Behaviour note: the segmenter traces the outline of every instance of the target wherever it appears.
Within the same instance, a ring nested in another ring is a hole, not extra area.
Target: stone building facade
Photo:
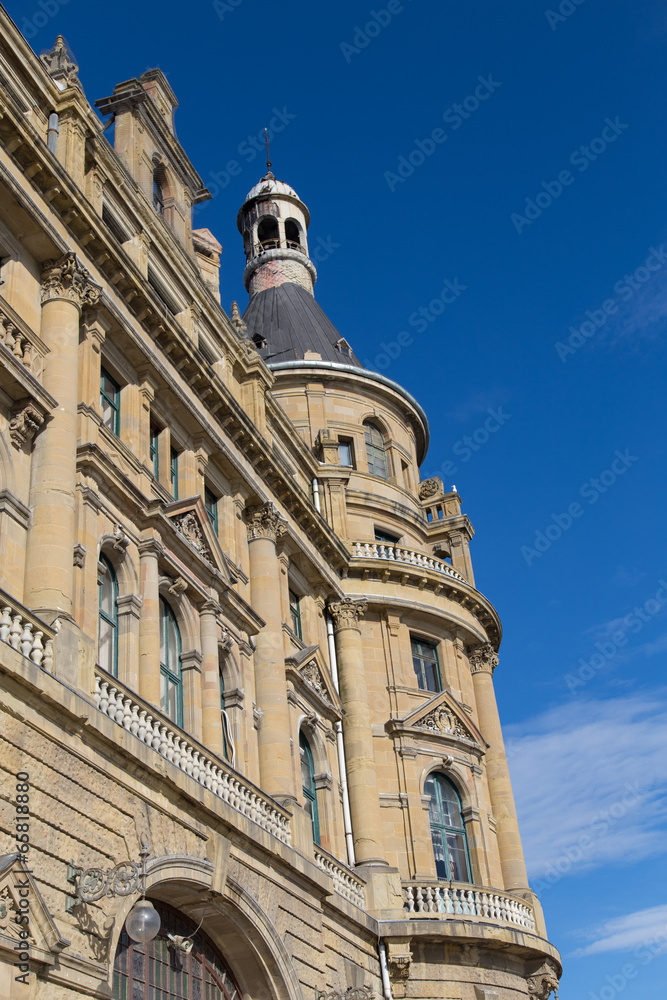
[[[76,997],[308,1000],[329,996],[467,1000],[547,999],[557,987],[560,965],[527,879],[493,686],[501,628],[495,609],[475,587],[469,547],[473,532],[457,494],[418,474],[428,446],[428,420],[419,405],[399,384],[365,369],[314,299],[316,270],[307,253],[308,210],[295,191],[268,172],[250,192],[238,215],[250,301],[245,311],[220,307],[220,244],[207,229],[192,229],[193,206],[209,197],[173,130],[176,98],[160,69],[122,83],[91,107],[64,39],[39,59],[0,7],[0,691],[1,719],[0,996],[17,1000],[72,1000]],[[161,915],[161,931],[152,943],[134,944],[123,927],[142,887]]]

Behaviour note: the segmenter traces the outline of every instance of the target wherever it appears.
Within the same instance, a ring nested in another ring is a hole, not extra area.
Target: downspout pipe
[[[385,942],[379,937],[378,942],[381,976],[383,993],[385,1000],[393,1000],[388,967],[386,947]]]
[[[341,782],[345,840],[346,844],[348,863],[350,867],[354,867],[356,863],[351,818],[345,754],[342,727],[342,722],[336,721],[335,726],[336,741]],[[339,694],[339,682],[333,623],[331,618],[327,617],[326,627],[332,678],[336,692]]]
[[[59,130],[59,117],[57,113],[53,112],[49,116],[48,122],[47,141],[47,145],[50,151],[55,154],[57,153],[57,146]]]
[[[319,486],[319,480],[315,477],[312,481],[313,499],[314,505],[317,512],[321,514],[321,508]]]

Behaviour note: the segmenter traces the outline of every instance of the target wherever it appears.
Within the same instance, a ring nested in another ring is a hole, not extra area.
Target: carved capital
[[[253,505],[246,508],[244,513],[249,541],[260,538],[268,538],[274,541],[286,531],[286,522],[272,501],[262,505]]]
[[[9,425],[10,438],[14,446],[20,450],[25,442],[32,438],[44,421],[44,416],[33,404],[27,403],[14,410]]]
[[[348,628],[358,628],[360,620],[366,612],[368,603],[367,598],[355,599],[345,596],[342,600],[330,603],[328,607],[331,615],[333,619],[335,631],[339,631]]]
[[[471,673],[486,672],[492,674],[500,659],[489,642],[468,648],[468,656],[470,665]]]
[[[546,959],[527,979],[528,992],[531,998],[535,1000],[548,1000],[553,992],[555,1000],[558,1000],[559,979],[556,965],[552,960]]]
[[[100,288],[92,282],[89,272],[83,267],[74,253],[68,253],[56,260],[47,260],[42,265],[42,304],[54,299],[66,299],[74,303],[79,309],[96,304],[100,295]]]

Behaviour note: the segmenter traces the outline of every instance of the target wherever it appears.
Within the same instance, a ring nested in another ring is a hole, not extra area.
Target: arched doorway
[[[161,930],[153,942],[143,943],[132,942],[123,928],[117,949],[114,964],[113,993],[114,1000],[242,1000],[242,994],[224,960],[212,943],[201,930],[195,933],[192,951],[185,955],[173,947],[168,935],[190,936],[197,927],[184,915],[160,902],[152,901],[161,918]]]

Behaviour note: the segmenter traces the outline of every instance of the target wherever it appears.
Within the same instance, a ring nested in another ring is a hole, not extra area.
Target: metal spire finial
[[[267,163],[268,175],[272,175],[272,169],[271,171],[272,164],[270,158],[269,143],[268,136],[268,132],[266,128],[264,130],[265,134],[265,138],[267,155]]]

